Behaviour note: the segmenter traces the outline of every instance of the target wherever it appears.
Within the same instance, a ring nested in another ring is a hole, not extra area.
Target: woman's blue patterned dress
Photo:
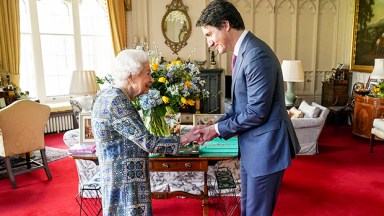
[[[149,159],[149,153],[157,153],[176,154],[179,147],[179,137],[159,137],[151,135],[145,127],[143,122],[138,112],[133,106],[129,98],[119,89],[114,87],[110,87],[99,92],[94,103],[92,115],[92,126],[97,149],[97,153],[100,167],[102,187],[102,196],[103,216],[119,215],[123,216],[134,215],[152,215],[151,194],[150,182],[148,165]]]

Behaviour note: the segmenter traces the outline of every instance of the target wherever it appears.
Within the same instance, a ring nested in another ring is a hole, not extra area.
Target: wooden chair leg
[[[18,187],[15,181],[14,175],[12,169],[11,163],[10,161],[10,157],[5,157],[4,160],[6,167],[6,171],[7,169],[8,176],[11,182],[12,188],[15,189]]]
[[[374,152],[373,151],[374,142],[375,136],[374,134],[371,134],[370,141],[370,153]]]
[[[52,176],[49,169],[47,160],[46,155],[45,149],[41,149],[40,151],[44,167],[46,174],[49,180],[53,179],[52,178]]]

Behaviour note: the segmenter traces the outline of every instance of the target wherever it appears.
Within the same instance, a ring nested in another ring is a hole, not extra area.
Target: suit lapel
[[[252,33],[248,32],[241,44],[240,47],[240,49],[237,57],[236,62],[234,69],[232,80],[232,84],[231,89],[232,89],[231,96],[231,102],[233,105],[233,95],[235,91],[235,85],[237,78],[238,77],[240,73],[239,72],[242,67],[243,63],[243,59],[248,43],[252,37]]]

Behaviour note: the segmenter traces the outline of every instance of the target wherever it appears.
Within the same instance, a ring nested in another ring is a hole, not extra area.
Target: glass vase
[[[165,118],[165,116],[161,116],[156,114],[156,112],[151,112],[150,115],[145,117],[145,125],[150,132],[152,134],[156,136],[169,136],[170,134],[169,128]]]

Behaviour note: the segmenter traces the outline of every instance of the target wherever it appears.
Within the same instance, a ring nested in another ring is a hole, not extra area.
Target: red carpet
[[[276,207],[275,216],[311,216],[315,215],[328,216],[340,215],[361,216],[384,215],[384,145],[375,147],[374,153],[369,154],[369,140],[356,137],[351,135],[351,126],[339,127],[337,133],[332,126],[325,126],[319,140],[320,148],[320,154],[312,156],[300,156],[294,160],[291,167],[287,169],[282,188]],[[78,177],[74,161],[69,158],[49,163],[53,177],[52,181],[48,181],[44,171],[40,170],[22,175],[16,176],[16,181],[19,185],[19,189],[13,190],[8,179],[0,180],[0,215],[44,216],[59,215],[79,215],[79,208],[73,197],[77,194]],[[155,216],[190,215],[202,215],[201,201],[189,199],[172,199],[170,200],[153,200],[153,210]],[[46,145],[60,148],[65,148],[61,134],[47,134]],[[209,215],[215,215],[215,211],[211,208]]]

